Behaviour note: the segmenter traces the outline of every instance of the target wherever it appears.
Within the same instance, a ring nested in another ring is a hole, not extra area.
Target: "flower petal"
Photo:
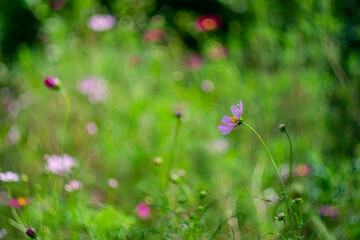
[[[242,113],[238,107],[239,106],[233,105],[231,108],[231,110],[234,116],[239,119],[241,117],[241,113]]]
[[[239,104],[238,105],[240,113],[240,117],[243,111],[243,105],[241,101],[242,100],[239,100]]]
[[[219,125],[218,128],[220,131],[227,131],[232,129],[234,127],[230,127],[226,125],[227,126],[223,125]]]
[[[226,124],[226,125],[231,123],[232,118],[226,115],[222,118],[222,123]]]

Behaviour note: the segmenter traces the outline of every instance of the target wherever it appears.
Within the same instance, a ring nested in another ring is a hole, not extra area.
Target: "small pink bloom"
[[[149,29],[144,32],[143,39],[147,42],[155,42],[159,41],[163,39],[165,35],[164,31],[161,29]]]
[[[237,125],[241,124],[241,117],[243,109],[243,105],[241,101],[239,99],[239,104],[231,106],[231,110],[233,114],[233,117],[232,117],[225,115],[222,119],[222,123],[225,125],[219,125],[218,128],[221,132],[222,130],[222,134],[225,135],[229,134]]]
[[[10,171],[9,171],[5,173],[0,173],[0,181],[7,182],[17,182],[19,181],[19,177],[18,174],[14,173]]]
[[[45,166],[46,170],[51,172],[57,175],[59,175],[63,176],[67,173],[71,173],[72,171],[72,169],[75,165],[75,160],[70,156],[66,154],[63,154],[63,156],[53,155],[50,156],[46,155],[46,158],[47,162]]]
[[[44,79],[44,83],[48,88],[57,90],[61,87],[61,83],[59,79],[53,76],[49,76]]]
[[[221,24],[221,19],[219,16],[213,15],[200,15],[202,16],[198,16],[196,20],[196,28],[198,31],[207,32],[213,31],[219,28]]]
[[[138,215],[141,219],[146,219],[150,217],[150,208],[147,204],[142,202],[143,203],[139,203],[136,209],[136,211]]]
[[[202,67],[203,61],[203,60],[200,54],[195,54],[189,57],[185,60],[185,67],[189,70],[191,71],[200,69]]]
[[[100,14],[94,14],[88,21],[88,27],[94,31],[99,32],[108,30],[114,27],[115,23],[116,23],[115,18],[114,16],[107,14],[102,15]]]
[[[70,183],[65,185],[65,190],[69,192],[75,191],[79,190],[83,188],[83,186],[82,182],[81,182],[77,180],[71,180]]]

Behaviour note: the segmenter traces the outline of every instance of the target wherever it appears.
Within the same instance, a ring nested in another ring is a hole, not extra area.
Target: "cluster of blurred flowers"
[[[65,188],[66,191],[71,192],[79,190],[83,188],[83,186],[82,182],[81,182],[77,180],[72,180],[68,183],[70,184],[65,184],[64,188]]]
[[[21,208],[26,206],[31,203],[31,199],[29,198],[27,199],[23,197],[18,197],[20,198],[14,198],[10,200],[4,201],[4,204],[8,207]]]
[[[78,91],[88,96],[89,101],[94,104],[95,103],[100,102],[106,99],[108,91],[106,84],[106,80],[94,77],[87,77],[79,82],[78,87]]]

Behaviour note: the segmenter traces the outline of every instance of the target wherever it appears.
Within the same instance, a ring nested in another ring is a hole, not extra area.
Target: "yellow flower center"
[[[211,31],[216,29],[217,28],[217,24],[216,21],[210,18],[207,18],[202,21],[202,26],[205,31]]]
[[[18,198],[17,201],[20,206],[22,206],[22,207],[27,205],[26,199],[21,197],[22,198]]]
[[[232,123],[236,123],[238,120],[238,118],[237,118],[234,116],[233,115],[231,122]]]

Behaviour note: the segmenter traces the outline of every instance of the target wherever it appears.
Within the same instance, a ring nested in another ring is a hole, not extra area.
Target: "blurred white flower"
[[[91,16],[88,21],[88,27],[94,31],[99,32],[108,30],[114,27],[115,23],[116,23],[115,18],[114,16],[107,14],[102,15],[100,14],[96,14],[92,16]]]
[[[118,181],[116,179],[112,178],[111,177],[108,181],[108,185],[112,188],[117,188],[118,186]]]
[[[14,173],[10,171],[9,171],[5,173],[0,173],[0,180],[4,182],[17,182],[19,181],[19,177],[18,174]]]
[[[208,80],[203,80],[201,83],[201,89],[205,92],[211,92],[214,88],[214,83],[213,85],[212,81]]]

